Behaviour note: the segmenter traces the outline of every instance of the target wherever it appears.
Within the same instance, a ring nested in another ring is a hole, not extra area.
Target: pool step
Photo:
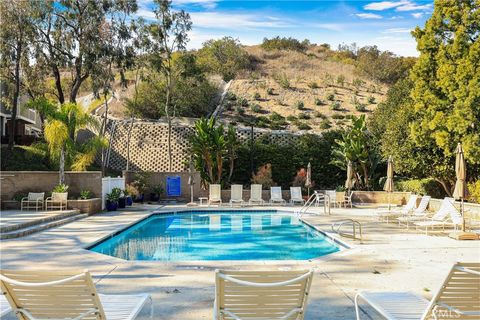
[[[29,235],[48,229],[66,224],[86,217],[89,215],[87,214],[80,214],[78,210],[64,215],[57,215],[47,218],[33,221],[20,227],[13,230],[1,231],[0,234],[0,239],[8,239],[17,238]]]

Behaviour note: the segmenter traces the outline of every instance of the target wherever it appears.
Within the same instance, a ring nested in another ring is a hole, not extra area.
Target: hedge
[[[441,185],[435,180],[431,178],[427,178],[423,179],[416,179],[406,180],[394,181],[395,189],[398,191],[412,192],[418,194],[424,195],[428,195],[434,198],[438,198],[440,199],[446,196],[446,194]]]

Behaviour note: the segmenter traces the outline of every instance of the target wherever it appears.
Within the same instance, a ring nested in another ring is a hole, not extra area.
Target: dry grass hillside
[[[325,55],[321,47],[312,47],[305,53],[293,51],[265,51],[259,46],[245,47],[256,61],[254,70],[241,74],[232,82],[223,108],[222,119],[234,124],[239,123],[249,124],[253,122],[256,126],[274,129],[284,129],[292,131],[304,130],[319,131],[338,126],[342,126],[348,123],[346,117],[351,114],[358,115],[364,113],[368,114],[376,108],[377,103],[383,101],[388,88],[384,85],[379,84],[357,74],[353,65],[332,60]]]

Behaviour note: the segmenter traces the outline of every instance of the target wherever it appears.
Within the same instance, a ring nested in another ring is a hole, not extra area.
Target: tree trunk
[[[102,127],[102,129],[100,133],[100,136],[103,137],[105,136],[106,127],[107,123],[108,109],[108,104],[107,95],[108,94],[104,93],[104,97],[105,109],[103,122]],[[105,149],[106,148],[102,147],[101,154],[101,167],[102,177],[106,176],[105,175],[105,158],[106,156]]]
[[[53,64],[52,69],[55,80],[55,85],[57,92],[57,97],[60,104],[63,104],[65,101],[65,99],[62,86],[61,83],[61,77],[60,72],[57,66]]]
[[[64,184],[65,182],[65,149],[64,145],[61,149],[60,153],[59,170],[59,184]]]
[[[449,183],[448,184],[445,180],[441,179],[435,178],[436,181],[441,184],[444,190],[449,197],[453,196],[452,195],[452,192],[450,188]]]
[[[169,114],[170,97],[171,91],[171,75],[168,71],[167,78],[166,95],[165,112],[168,124],[168,130],[167,147],[168,151],[169,167],[169,172],[172,172],[172,152],[171,141],[172,125],[171,118]]]
[[[127,173],[130,169],[129,164],[130,166],[130,143],[132,131],[133,129],[134,119],[132,116],[131,121],[127,136],[127,151],[126,168]]]
[[[20,64],[22,48],[22,39],[20,39],[16,49],[15,58],[16,59],[15,66],[15,87],[13,96],[12,107],[12,111],[10,123],[9,131],[8,150],[12,151],[15,140],[16,122],[18,107],[18,100],[20,92]]]
[[[234,159],[233,155],[230,159],[230,163],[229,166],[230,166],[229,170],[228,183],[231,183],[231,179],[233,175],[234,167]]]

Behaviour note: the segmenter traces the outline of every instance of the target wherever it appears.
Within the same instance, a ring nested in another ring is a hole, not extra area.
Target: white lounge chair
[[[216,284],[214,310],[214,320],[224,320],[228,319],[237,320],[278,320],[282,319],[289,320],[303,320],[305,313],[307,304],[307,300],[313,276],[313,271],[304,270],[292,271],[234,271],[216,270]]]
[[[422,297],[410,292],[360,292],[355,296],[356,319],[360,320],[359,300],[362,299],[366,302],[385,318],[389,320],[405,320],[456,319],[480,319],[480,263],[455,263],[446,278],[430,302]]]
[[[264,201],[262,197],[262,185],[260,184],[252,184],[250,187],[251,193],[250,191],[250,195],[249,204],[251,205],[255,203],[259,203],[261,205],[265,204],[264,203]]]
[[[416,228],[425,228],[425,233],[428,234],[429,228],[433,229],[437,227],[441,227],[444,231],[445,226],[453,226],[455,230],[463,224],[463,218],[455,207],[454,204],[454,199],[446,197],[442,202],[440,209],[430,218],[424,221],[414,222]]]
[[[111,320],[122,320],[135,319],[146,303],[152,300],[148,294],[123,295],[106,295],[98,294],[89,271],[69,271],[53,272],[0,270],[1,291],[6,293],[6,298],[12,309],[17,314],[19,319],[37,320],[42,319],[67,319],[96,320],[100,319]]]
[[[301,206],[302,205],[306,202],[305,201],[302,196],[301,187],[290,187],[290,191],[291,195],[290,204],[295,205],[295,203],[300,202]]]
[[[44,204],[45,194],[44,192],[40,193],[37,193],[29,192],[27,197],[22,198],[21,203],[21,212],[25,209],[34,209],[37,211],[44,208]]]
[[[218,203],[220,207],[221,203],[222,205],[221,192],[221,185],[219,184],[210,184],[209,189],[209,193],[208,206],[209,206],[213,203]]]
[[[386,210],[383,208],[374,213],[377,215],[377,216],[381,221],[386,220],[387,224],[389,222],[389,218],[393,217],[397,217],[407,215],[409,214],[415,209],[418,196],[414,194],[411,194],[406,204],[406,205],[401,208],[396,208],[392,210]]]
[[[283,198],[282,196],[282,192],[281,187],[271,187],[270,190],[271,196],[270,200],[270,204],[279,203],[286,204],[286,202]]]
[[[244,203],[243,196],[243,185],[231,185],[231,194],[230,205],[233,206],[233,204],[238,203],[241,205],[245,204]]]
[[[45,201],[45,204],[46,210],[53,209],[66,210],[67,208],[68,198],[68,194],[67,192],[63,193],[52,192],[52,196],[47,198]]]
[[[4,294],[0,294],[0,317],[2,317],[8,314],[12,311],[12,309],[9,304],[9,303]]]
[[[408,213],[403,216],[397,217],[397,222],[398,220],[399,225],[405,224],[407,228],[408,230],[410,222],[413,222],[421,220],[425,220],[428,216],[429,212],[427,210],[431,197],[429,196],[423,196],[417,208],[416,208],[408,214]]]

